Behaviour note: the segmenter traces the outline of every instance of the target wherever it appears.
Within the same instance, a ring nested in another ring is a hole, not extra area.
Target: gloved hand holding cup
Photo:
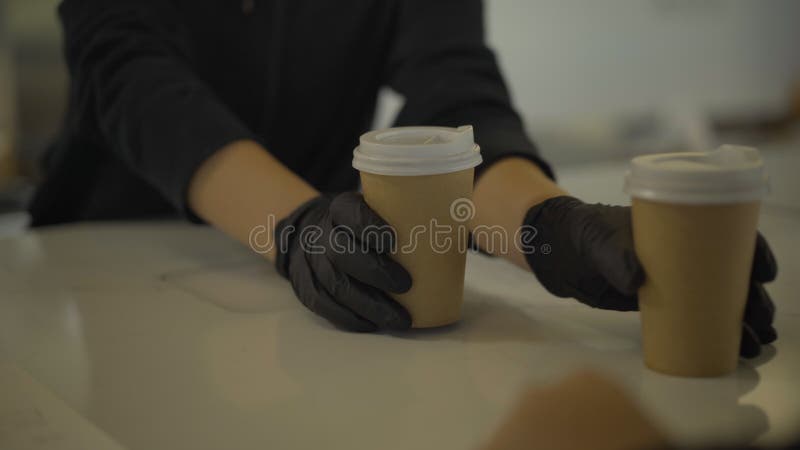
[[[648,155],[633,158],[625,189],[632,197],[632,220],[635,249],[647,277],[638,294],[642,325],[642,345],[646,365],[656,371],[683,376],[719,376],[733,371],[737,365],[740,347],[746,352],[747,339],[775,340],[775,332],[771,325],[771,302],[760,284],[775,277],[776,266],[765,241],[756,233],[760,202],[767,190],[766,177],[758,149],[725,145],[715,151]],[[766,309],[765,329],[756,330],[741,325],[747,309]],[[753,287],[761,290],[764,294],[753,298]]]

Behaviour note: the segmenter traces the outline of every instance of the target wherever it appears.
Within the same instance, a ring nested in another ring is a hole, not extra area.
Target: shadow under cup
[[[763,166],[758,150],[741,147],[724,146],[712,152],[661,154],[634,158],[625,187],[632,196],[632,225],[636,253],[646,273],[646,279],[639,291],[644,362],[651,369],[670,375],[701,377],[721,376],[733,371],[737,367],[744,313],[755,247],[760,201],[766,188]]]

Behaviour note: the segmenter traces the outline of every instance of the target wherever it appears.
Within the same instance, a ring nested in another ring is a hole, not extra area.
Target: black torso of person
[[[545,169],[512,106],[494,56],[484,42],[482,3],[478,0],[205,0],[64,0],[58,11],[64,30],[66,60],[70,74],[69,105],[62,130],[43,161],[45,177],[30,207],[33,226],[88,220],[106,220],[172,216],[193,217],[186,204],[186,188],[195,170],[216,150],[238,139],[254,139],[319,191],[339,192],[358,188],[358,174],[351,168],[352,152],[360,134],[370,129],[379,88],[387,86],[406,99],[395,125],[473,125],[486,163],[513,154],[529,158]]]

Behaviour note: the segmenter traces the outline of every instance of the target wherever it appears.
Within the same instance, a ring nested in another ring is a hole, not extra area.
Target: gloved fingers
[[[341,271],[337,270],[333,263],[322,255],[314,255],[309,258],[315,277],[337,303],[370,322],[380,329],[404,330],[410,327],[411,323],[410,315],[404,308],[382,291],[376,288],[360,282]]]
[[[369,332],[374,331],[378,328],[372,323],[336,302],[330,294],[314,275],[306,257],[318,257],[322,255],[307,255],[299,251],[294,257],[302,260],[295,264],[292,271],[292,285],[296,295],[303,305],[313,312],[321,316],[340,328],[358,332]]]
[[[334,227],[343,230],[347,230],[358,242],[362,242],[380,253],[388,253],[393,250],[396,239],[396,231],[366,204],[362,195],[355,192],[346,192],[335,197],[330,206],[330,213]]]
[[[755,282],[751,282],[744,314],[744,321],[756,334],[762,344],[768,344],[776,340],[777,334],[772,324],[774,319],[775,307],[768,293],[761,283]]]
[[[588,228],[582,237],[585,251],[597,271],[619,292],[628,296],[635,295],[645,278],[644,270],[635,253],[630,223],[630,214],[627,208],[614,209],[614,214],[626,216],[616,218],[616,223],[610,226],[599,220]]]
[[[400,293],[407,292],[411,287],[412,282],[410,274],[398,263],[391,259],[388,255],[380,254],[368,248],[362,248],[361,243],[357,242],[349,235],[336,240],[341,241],[347,241],[346,247],[337,246],[329,249],[328,256],[335,266],[340,270],[366,284],[387,292]]]
[[[775,257],[763,235],[759,232],[757,235],[752,271],[752,279],[762,283],[773,281],[776,277],[777,273],[777,263]]]
[[[597,246],[594,259],[597,265],[596,268],[615,289],[621,293],[628,296],[634,296],[644,281],[645,277],[644,270],[635,253],[632,248],[625,248],[613,244],[607,245]]]
[[[740,346],[740,356],[747,358],[755,358],[761,353],[761,343],[755,331],[745,322],[742,329],[742,336]]]
[[[604,292],[598,294],[584,295],[580,295],[575,298],[592,307],[608,310],[623,311],[633,311],[638,310],[638,297],[636,294],[628,295],[619,292],[610,285]]]
[[[400,331],[410,329],[412,322],[411,317],[407,310],[383,291],[362,283],[357,280],[350,278],[348,283],[339,285],[335,297],[338,302],[355,311],[381,329]]]

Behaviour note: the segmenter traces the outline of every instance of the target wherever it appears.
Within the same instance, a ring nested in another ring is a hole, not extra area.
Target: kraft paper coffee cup
[[[479,147],[475,144],[471,125],[457,128],[435,127],[404,127],[369,132],[361,136],[359,145],[354,151],[353,167],[360,171],[363,192],[367,204],[394,228],[397,235],[397,244],[392,251],[392,257],[409,271],[412,278],[412,288],[406,293],[392,296],[410,312],[413,327],[422,328],[446,325],[459,320],[462,302],[468,230],[467,225],[475,212],[471,203],[474,167],[482,162]]]
[[[644,361],[650,369],[671,375],[704,377],[725,375],[737,367],[744,310],[748,291],[756,237],[760,202],[767,190],[766,176],[759,151],[751,147],[723,146],[714,151],[647,155],[633,158],[626,180],[626,192],[632,196],[632,220],[635,248],[646,274],[646,279],[639,291]]]

